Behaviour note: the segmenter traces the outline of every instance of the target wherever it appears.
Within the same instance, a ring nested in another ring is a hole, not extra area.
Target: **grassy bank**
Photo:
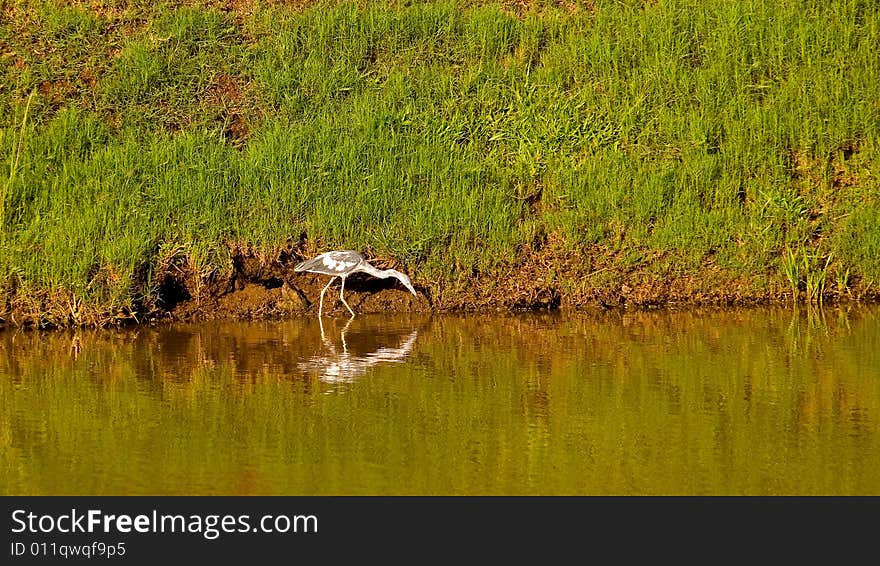
[[[278,4],[99,0],[66,3],[4,0],[0,28],[0,246],[0,280],[4,319],[61,324],[142,316],[163,308],[163,292],[183,287],[194,298],[254,257],[280,275],[300,255],[331,248],[359,248],[408,270],[439,307],[498,303],[515,287],[494,282],[525,274],[532,290],[549,290],[562,304],[625,301],[630,289],[657,288],[680,281],[681,297],[738,296],[749,298],[875,295],[880,281],[880,17],[871,1],[709,1],[597,2],[586,5],[379,2]]]

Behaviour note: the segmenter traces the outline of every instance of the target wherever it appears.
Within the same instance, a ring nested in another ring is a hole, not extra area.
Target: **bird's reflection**
[[[340,332],[341,351],[332,340],[328,339],[324,329],[323,321],[319,318],[321,337],[325,350],[324,355],[316,355],[298,364],[300,369],[304,371],[317,371],[322,381],[330,383],[349,382],[366,374],[370,368],[383,363],[402,363],[412,350],[418,335],[418,330],[414,329],[407,335],[398,341],[396,347],[381,346],[367,353],[350,353],[346,335],[354,319],[350,319],[343,327]]]

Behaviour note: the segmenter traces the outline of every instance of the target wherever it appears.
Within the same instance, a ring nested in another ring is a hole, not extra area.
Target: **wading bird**
[[[329,282],[323,289],[320,296],[319,317],[322,317],[323,298],[326,291],[338,276],[341,280],[340,299],[354,318],[355,314],[343,297],[346,277],[357,272],[363,272],[378,278],[396,277],[410,291],[417,296],[409,278],[404,274],[393,269],[383,270],[378,269],[368,263],[362,255],[354,251],[346,250],[344,251],[332,251],[321,254],[309,260],[300,263],[294,268],[295,272],[309,272],[323,274],[332,276]]]

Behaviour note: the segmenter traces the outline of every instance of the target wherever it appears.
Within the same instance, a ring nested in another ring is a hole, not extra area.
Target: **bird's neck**
[[[371,275],[375,277],[382,278],[387,278],[393,274],[393,270],[381,270],[376,268],[368,263],[364,263],[360,268],[360,270]]]

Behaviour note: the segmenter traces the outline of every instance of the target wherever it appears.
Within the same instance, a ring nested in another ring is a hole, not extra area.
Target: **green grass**
[[[184,254],[204,272],[227,269],[230,242],[244,242],[269,251],[304,233],[326,248],[357,248],[392,257],[436,286],[516,261],[520,247],[557,233],[574,253],[587,253],[591,246],[641,255],[660,252],[676,273],[697,273],[707,258],[731,274],[786,284],[786,250],[806,249],[812,257],[833,257],[827,272],[867,289],[880,281],[880,57],[880,16],[870,1],[723,1],[597,2],[591,10],[538,5],[520,14],[490,3],[323,3],[304,9],[269,7],[227,13],[194,3],[71,3],[11,0],[4,3],[0,29],[0,156],[4,165],[0,282],[18,293],[62,293],[90,304],[125,308],[154,292],[149,275],[173,253]]]

